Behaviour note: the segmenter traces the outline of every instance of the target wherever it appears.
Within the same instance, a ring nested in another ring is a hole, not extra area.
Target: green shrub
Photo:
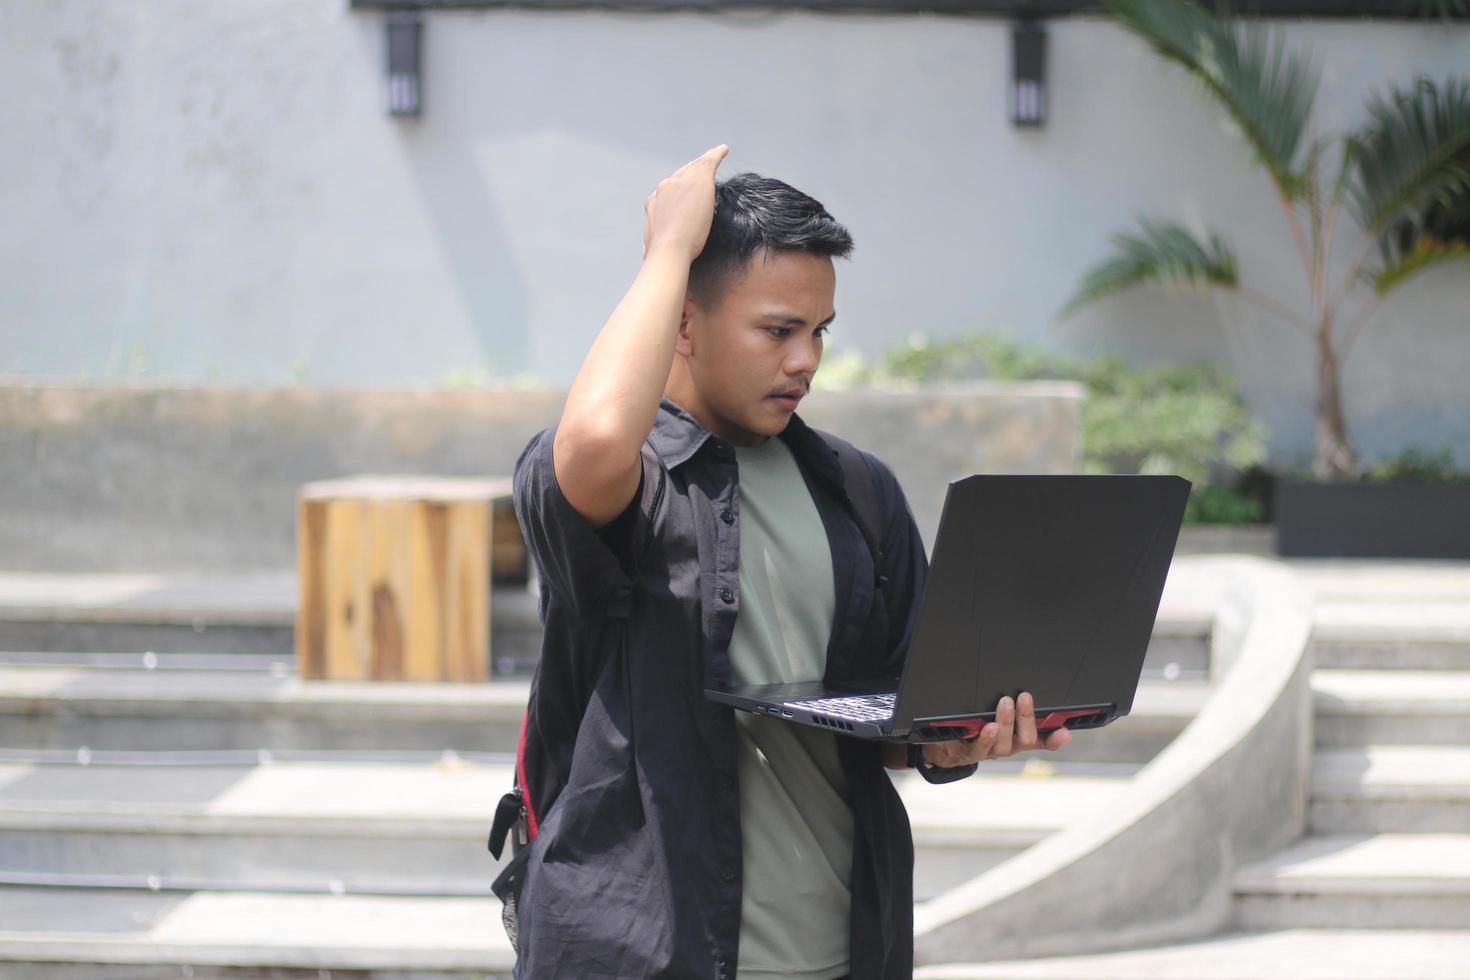
[[[1418,482],[1470,482],[1470,471],[1459,470],[1455,465],[1452,450],[1448,448],[1432,451],[1415,446],[1411,446],[1395,456],[1387,457],[1371,467],[1363,475],[1363,482],[1409,481]]]
[[[1260,523],[1263,519],[1263,507],[1260,500],[1242,493],[1232,487],[1218,484],[1208,484],[1192,488],[1186,507],[1184,522],[1188,524],[1233,524]]]
[[[979,332],[931,343],[919,336],[913,337],[885,353],[878,375],[893,379],[914,381],[959,380],[985,378],[1000,380],[1026,380],[1076,378],[1084,366],[1078,362],[1035,345],[1022,345],[994,332]]]
[[[1083,470],[1089,473],[1179,474],[1194,484],[1185,522],[1248,523],[1262,520],[1260,502],[1233,488],[1241,472],[1265,459],[1265,426],[1248,411],[1233,374],[1211,361],[1135,367],[1110,354],[1081,361],[1034,345],[1023,345],[995,332],[981,332],[930,343],[915,337],[887,351],[871,378],[921,382],[987,378],[997,380],[1065,379],[1083,382],[1088,395],[1082,408]]]

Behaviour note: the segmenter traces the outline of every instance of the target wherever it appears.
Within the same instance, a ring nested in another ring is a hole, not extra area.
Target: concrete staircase
[[[0,639],[18,622],[76,640],[68,615],[97,624],[89,650],[34,649],[0,654],[0,977],[109,977],[286,975],[285,971],[457,977],[506,975],[511,959],[488,883],[496,869],[483,844],[494,802],[509,783],[510,752],[527,689],[523,674],[485,685],[303,684],[280,642],[229,649],[128,650],[142,629],[181,640],[233,624],[246,634],[269,617],[244,601],[227,610],[216,592],[196,584],[197,606],[134,606],[122,631],[108,633],[105,607],[36,601],[42,588],[0,604]],[[926,968],[920,976],[1470,976],[1470,576],[1464,569],[1295,563],[1318,595],[1313,645],[1317,743],[1307,837],[1282,853],[1240,870],[1235,887],[1236,933],[1203,942],[1106,956]],[[894,775],[911,813],[916,843],[916,896],[921,902],[1018,852],[1099,805],[1188,722],[1202,701],[1207,621],[1196,612],[1165,606],[1134,716],[1044,760],[1000,762],[965,783],[936,788],[909,774]],[[495,629],[524,637],[533,603],[502,602]]]
[[[1312,644],[1315,750],[1310,791],[1308,833],[1291,847],[1238,871],[1234,886],[1234,933],[1200,942],[1100,955],[929,967],[917,973],[927,978],[1122,976],[1137,977],[1470,977],[1470,567],[1462,563],[1414,563],[1294,561],[1316,596]]]
[[[352,976],[507,977],[512,958],[488,884],[497,870],[484,842],[496,800],[509,786],[512,754],[528,687],[522,660],[537,631],[534,595],[500,595],[491,613],[499,679],[485,685],[307,683],[297,679],[288,641],[294,589],[288,577],[0,576],[0,650],[0,703],[0,977],[312,976],[353,970]],[[1161,617],[1134,715],[1043,761],[999,761],[967,783],[937,788],[910,774],[894,774],[912,816],[916,843],[916,895],[920,902],[1008,857],[1099,805],[1189,722],[1206,695],[1207,620],[1188,610]]]
[[[0,666],[0,977],[298,976],[276,971],[366,970],[370,976],[410,968],[427,976],[507,976],[512,959],[488,885],[497,868],[484,846],[493,804],[511,783],[506,741],[512,738],[528,690],[523,680],[486,685],[308,685],[269,669],[181,669],[159,654],[156,668]]]
[[[1429,563],[1416,574],[1410,568],[1384,570],[1374,585],[1346,573],[1308,567],[1316,595],[1313,686],[1316,743],[1307,834],[1296,846],[1240,871],[1236,884],[1236,920],[1244,928],[1327,927],[1470,929],[1470,573],[1454,574],[1454,566]]]

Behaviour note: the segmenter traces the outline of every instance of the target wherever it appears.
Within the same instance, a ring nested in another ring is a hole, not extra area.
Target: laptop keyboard
[[[886,694],[834,697],[791,702],[807,709],[847,720],[867,722],[886,721],[892,717],[897,693]]]

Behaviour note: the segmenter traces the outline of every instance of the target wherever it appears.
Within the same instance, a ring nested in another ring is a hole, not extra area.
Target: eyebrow
[[[763,315],[759,318],[764,321],[775,321],[787,325],[800,326],[805,325],[807,321],[802,317],[771,312]],[[835,311],[817,325],[819,326],[827,325],[835,321],[837,315]]]

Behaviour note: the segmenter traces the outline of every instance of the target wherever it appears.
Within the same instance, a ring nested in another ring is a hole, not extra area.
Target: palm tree
[[[1230,290],[1305,333],[1315,345],[1317,365],[1313,473],[1317,479],[1347,480],[1358,476],[1358,462],[1347,438],[1340,387],[1341,366],[1364,325],[1391,291],[1430,265],[1470,255],[1470,81],[1450,76],[1442,85],[1420,74],[1407,89],[1393,88],[1387,98],[1373,96],[1368,105],[1369,121],[1356,131],[1335,138],[1310,136],[1308,128],[1319,75],[1307,59],[1286,50],[1283,39],[1258,23],[1238,26],[1223,6],[1213,15],[1189,0],[1101,0],[1124,27],[1143,38],[1159,55],[1184,67],[1230,117],[1265,170],[1295,240],[1308,282],[1311,312],[1304,314],[1239,284],[1232,250],[1214,233],[1203,244],[1178,224],[1138,219],[1143,233],[1111,235],[1117,254],[1090,270],[1060,314],[1066,316],[1085,304],[1139,284],[1176,282]],[[1328,283],[1333,225],[1344,207],[1362,231],[1343,279],[1334,287]],[[1342,308],[1351,286],[1361,281],[1372,293],[1348,318]],[[1322,165],[1330,155],[1338,161],[1331,183],[1323,184]],[[1367,263],[1376,244],[1377,264]]]

